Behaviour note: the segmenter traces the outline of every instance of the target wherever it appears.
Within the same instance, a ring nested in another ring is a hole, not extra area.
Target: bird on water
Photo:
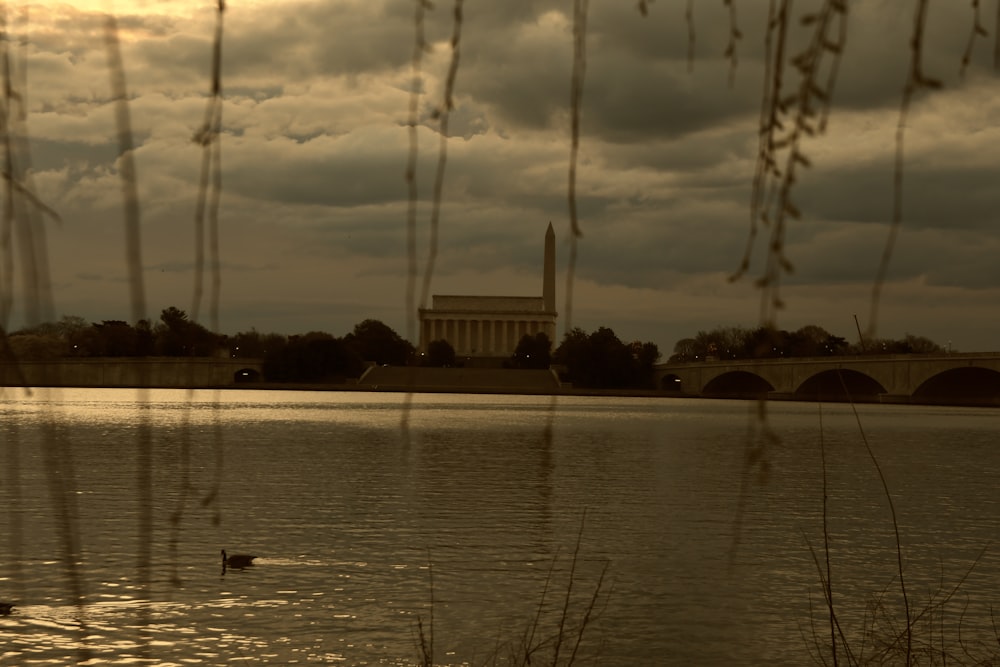
[[[11,613],[15,606],[13,603],[4,602],[0,602],[0,616],[7,616]]]
[[[253,565],[252,561],[258,557],[254,555],[236,554],[231,556],[227,556],[226,550],[222,548],[221,552],[223,567],[227,567],[237,569],[241,569]]]

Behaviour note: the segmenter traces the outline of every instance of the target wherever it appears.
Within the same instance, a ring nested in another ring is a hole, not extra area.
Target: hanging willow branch
[[[578,239],[583,235],[579,225],[576,196],[577,167],[578,159],[581,112],[584,79],[586,67],[586,40],[588,0],[574,0],[573,31],[574,44],[570,94],[571,122],[571,149],[568,176],[568,205],[570,220],[570,247],[567,276],[565,331],[570,332],[572,325],[572,311],[573,289],[578,248]]]
[[[448,146],[450,113],[454,108],[453,94],[460,60],[460,47],[464,0],[455,0],[453,15],[453,31],[451,41],[452,54],[447,74],[442,102],[434,114],[439,122],[439,151],[433,191],[433,199],[430,223],[430,233],[428,259],[425,268],[420,303],[420,309],[427,308],[438,249],[440,211],[441,207]]]
[[[907,80],[904,86],[895,136],[895,149],[892,218],[888,234],[874,282],[871,295],[869,320],[867,338],[874,339],[877,333],[877,321],[882,289],[886,279],[891,258],[902,222],[904,149],[905,130],[911,104],[915,95],[921,90],[938,89],[943,86],[939,80],[927,76],[923,71],[922,58],[928,0],[919,0],[915,9],[913,27],[910,40],[911,56]]]
[[[784,251],[787,220],[801,218],[801,212],[792,197],[801,169],[812,165],[805,153],[804,140],[825,131],[841,56],[846,42],[847,4],[842,0],[827,0],[818,11],[803,15],[799,22],[812,31],[805,49],[789,60],[797,83],[791,91],[785,92],[788,75],[785,60],[792,18],[790,0],[781,0],[777,6],[773,0],[769,11],[766,44],[767,60],[761,116],[761,136],[751,198],[751,225],[748,243],[739,268],[732,279],[740,278],[748,269],[759,225],[770,228],[764,271],[756,283],[762,290],[761,325],[774,328],[777,313],[784,305],[780,295],[781,276],[793,272],[793,266]]]
[[[218,215],[222,187],[221,170],[221,140],[222,106],[221,59],[225,0],[217,0],[217,20],[213,48],[211,76],[211,91],[202,125],[193,138],[202,148],[202,162],[195,216],[195,280],[192,313],[192,321],[198,321],[203,289],[205,232],[205,215],[208,208],[208,227],[210,263],[212,278],[212,288],[209,308],[211,329],[217,332],[219,327],[218,322],[219,296],[221,285],[219,250]]]

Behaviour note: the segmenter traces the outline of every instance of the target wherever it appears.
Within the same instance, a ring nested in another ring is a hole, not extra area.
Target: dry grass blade
[[[904,606],[906,625],[905,631],[906,643],[906,665],[911,664],[913,636],[910,604],[904,574],[901,537],[895,507],[887,480],[867,438],[856,407],[842,373],[838,370],[837,375],[845,395],[849,400],[859,433],[868,455],[879,478],[890,512],[891,520],[894,532],[897,562],[897,572],[899,579],[899,586]]]
[[[417,620],[418,640],[421,657],[421,667],[432,667],[434,663],[434,596],[433,563],[430,556],[430,552],[428,550],[428,568],[430,600],[430,615],[428,631],[425,633],[422,619],[418,616]]]
[[[821,460],[822,482],[822,522],[825,577],[821,577],[824,582],[824,592],[828,609],[830,637],[830,643],[833,665],[838,665],[837,642],[837,636],[836,629],[838,625],[833,599],[832,586],[832,570],[830,554],[830,541],[828,516],[828,473],[826,461],[826,449],[824,437],[823,424],[822,402],[820,400],[818,407],[819,441]]]

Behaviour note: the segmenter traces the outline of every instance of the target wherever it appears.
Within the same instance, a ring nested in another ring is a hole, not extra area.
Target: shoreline
[[[819,401],[814,397],[784,394],[764,395],[707,395],[646,389],[603,389],[570,387],[533,389],[521,387],[445,386],[367,385],[343,383],[304,383],[245,382],[236,384],[187,386],[169,385],[65,385],[36,385],[8,384],[1,387],[7,389],[169,389],[209,391],[241,390],[256,391],[289,391],[385,393],[553,396],[678,399],[755,401],[811,403],[842,404],[944,407],[1000,408],[1000,399],[995,398],[978,401],[958,399],[929,400],[903,396],[861,397],[852,401],[830,398]]]

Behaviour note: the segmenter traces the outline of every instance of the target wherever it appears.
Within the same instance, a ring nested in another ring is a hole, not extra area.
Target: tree
[[[423,365],[435,367],[446,367],[455,365],[455,352],[453,346],[447,341],[443,339],[432,341],[428,345],[428,349]]]
[[[172,306],[161,311],[160,322],[153,330],[155,338],[156,353],[166,356],[210,356],[214,355],[221,342],[219,337],[198,323],[189,321],[186,312]]]
[[[655,387],[655,365],[661,356],[657,344],[650,342],[635,341],[630,345],[633,359],[633,371],[634,375],[630,383],[632,386],[651,389]]]
[[[527,333],[521,338],[513,354],[513,364],[515,368],[545,369],[550,366],[552,357],[551,352],[552,342],[544,332],[539,332],[533,335]]]
[[[413,357],[415,350],[412,344],[401,337],[392,329],[380,321],[372,319],[367,319],[354,326],[353,332],[344,337],[345,342],[361,359],[381,365],[407,365]]]
[[[556,362],[565,367],[564,375],[565,379],[580,387],[605,388],[643,388],[653,386],[653,366],[660,356],[658,348],[655,344],[637,342],[627,345],[622,342],[609,327],[601,327],[589,335],[579,328],[575,328],[566,334],[554,356]]]
[[[668,361],[675,363],[683,363],[696,361],[696,341],[692,338],[685,338],[677,341],[674,347],[674,352]]]
[[[908,352],[914,354],[940,354],[944,352],[944,348],[929,338],[907,334],[903,341],[908,349]]]
[[[564,367],[563,378],[574,385],[585,386],[590,386],[590,378],[589,373],[590,369],[589,360],[590,356],[588,336],[584,330],[575,326],[573,329],[565,333],[562,342],[555,352],[554,358],[556,363]]]
[[[230,354],[231,358],[253,358],[264,359],[271,352],[275,352],[287,343],[286,337],[280,334],[273,333],[267,334],[261,334],[254,329],[247,332],[239,332],[228,339]]]
[[[135,356],[137,351],[137,331],[126,322],[119,320],[105,320],[100,324],[94,323],[93,327],[98,335],[98,356],[115,357],[124,357]]]
[[[286,344],[269,351],[265,357],[263,368],[265,377],[268,381],[279,382],[329,382],[342,381],[348,377],[359,377],[363,369],[363,362],[343,339],[338,339],[325,332],[310,332],[303,335],[290,337]]]

